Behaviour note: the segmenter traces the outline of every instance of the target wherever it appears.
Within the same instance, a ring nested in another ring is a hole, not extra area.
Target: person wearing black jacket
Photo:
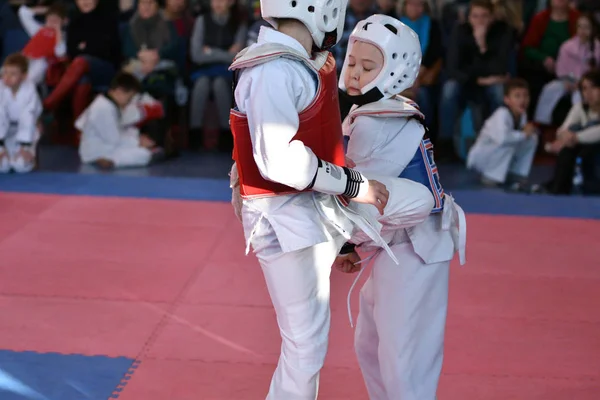
[[[121,52],[118,21],[118,14],[97,6],[99,0],[76,0],[77,9],[71,19],[66,31],[67,45],[67,53],[69,60],[69,64],[59,82],[48,97],[44,101],[44,109],[53,111],[71,92],[73,96],[73,117],[77,118],[89,104],[92,88],[107,86],[110,82],[121,62]]]
[[[503,103],[503,85],[509,72],[510,64],[510,58],[513,53],[515,40],[513,29],[505,22],[493,20],[493,5],[487,0],[473,0],[470,6],[468,22],[457,25],[453,32],[449,43],[445,67],[447,74],[447,81],[443,84],[440,109],[440,132],[439,139],[449,141],[453,137],[455,124],[468,99],[480,104],[485,104],[483,119]]]

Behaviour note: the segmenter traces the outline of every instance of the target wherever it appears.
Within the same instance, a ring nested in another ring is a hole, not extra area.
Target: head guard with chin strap
[[[337,44],[342,37],[348,0],[261,0],[261,14],[264,19],[277,29],[277,19],[294,19],[303,23],[310,32],[315,46],[319,50],[327,50]]]
[[[369,43],[379,48],[383,54],[384,63],[382,69],[375,79],[361,89],[361,96],[349,96],[355,98],[354,104],[373,102],[383,98],[390,98],[413,86],[419,72],[422,56],[420,43],[417,34],[410,28],[396,19],[383,15],[373,15],[357,24],[349,39],[345,61],[340,75],[339,86],[342,92],[346,92],[344,81],[348,66],[348,58],[356,41]]]

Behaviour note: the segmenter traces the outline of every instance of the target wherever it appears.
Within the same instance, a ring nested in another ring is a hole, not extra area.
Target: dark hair
[[[580,85],[584,80],[591,82],[594,87],[596,87],[600,88],[600,68],[594,68],[585,73],[582,77],[580,81]]]
[[[57,2],[51,5],[48,9],[45,15],[47,17],[51,15],[54,15],[62,19],[66,19],[68,14],[67,8],[62,4],[63,3]]]
[[[470,6],[469,8],[470,10],[474,8],[475,7],[480,7],[486,9],[492,14],[494,13],[494,7],[493,3],[489,0],[473,0],[470,2]]]
[[[521,78],[512,78],[507,81],[504,86],[504,96],[508,96],[513,90],[518,89],[525,89],[529,90],[529,86],[526,80],[525,80]]]
[[[591,26],[591,33],[589,41],[591,56],[589,60],[588,59],[588,64],[590,68],[594,68],[598,66],[596,58],[595,59],[596,40],[600,38],[600,28],[596,19],[594,15],[590,13],[581,13],[578,19],[584,18],[588,20]]]
[[[128,92],[132,92],[139,93],[141,90],[141,84],[137,78],[133,75],[129,73],[124,72],[120,72],[115,76],[111,82],[110,87],[111,90],[118,89]]]
[[[7,56],[3,64],[4,67],[9,66],[16,67],[20,69],[22,73],[26,74],[28,72],[29,62],[26,56],[20,53],[14,53]]]

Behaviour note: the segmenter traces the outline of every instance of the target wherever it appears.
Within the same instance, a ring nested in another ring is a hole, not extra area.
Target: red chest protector
[[[303,62],[318,74],[318,88],[316,96],[312,103],[299,114],[299,129],[293,140],[300,141],[314,152],[317,157],[336,165],[345,166],[345,157],[338,97],[338,84],[334,57],[328,52],[318,53],[314,60],[310,60],[287,47],[282,45],[270,45],[256,54],[241,53],[231,66],[232,70],[250,67],[282,57],[292,58]],[[233,109],[230,114],[230,125],[234,140],[233,158],[236,162],[239,178],[241,197],[248,199],[295,193],[299,192],[290,187],[264,179],[261,175],[253,157],[253,150],[247,116]],[[274,81],[273,84],[283,84]]]
[[[43,27],[32,37],[22,51],[22,54],[31,59],[48,58],[53,58],[55,55],[55,47],[57,43],[57,37],[56,32],[54,29],[47,27]]]

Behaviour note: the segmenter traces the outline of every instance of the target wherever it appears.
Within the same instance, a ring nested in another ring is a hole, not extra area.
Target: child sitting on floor
[[[486,121],[475,143],[468,153],[467,167],[480,173],[482,182],[485,186],[499,186],[505,184],[509,184],[508,188],[514,191],[529,190],[526,184],[538,143],[537,128],[532,122],[527,122],[527,109],[529,105],[529,91],[527,82],[521,79],[511,79],[505,85],[504,92],[504,106],[498,108]]]
[[[128,73],[120,73],[113,80],[107,93],[99,95],[77,120],[75,125],[82,133],[79,151],[82,162],[87,163],[92,163],[102,168],[138,167],[147,165],[153,160],[162,155],[162,151],[148,135],[140,134],[138,127],[141,123],[151,120],[162,118],[164,113],[162,106],[159,102],[146,95],[134,100],[141,90],[141,84],[134,76]]]

